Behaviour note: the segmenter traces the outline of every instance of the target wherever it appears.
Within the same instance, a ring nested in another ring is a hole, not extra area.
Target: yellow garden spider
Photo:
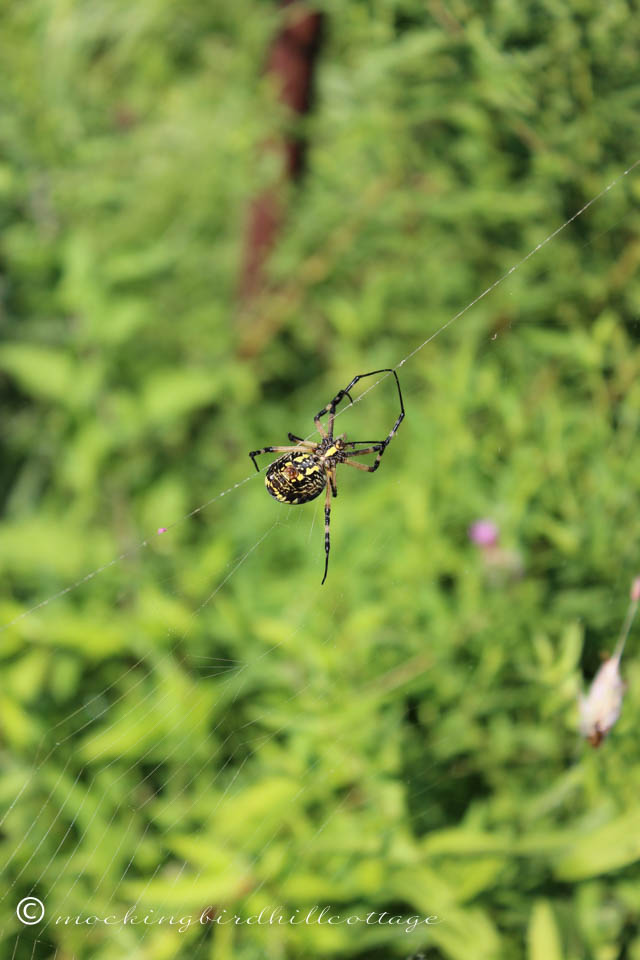
[[[322,437],[320,443],[310,442],[289,433],[288,438],[296,446],[268,446],[249,454],[258,471],[256,457],[268,452],[284,453],[268,467],[265,479],[266,490],[279,502],[291,504],[305,503],[315,499],[326,487],[325,518],[325,565],[322,585],[327,578],[330,547],[330,530],[331,496],[337,497],[336,470],[337,464],[344,464],[368,472],[376,472],[383,454],[405,416],[403,400],[397,375],[393,369],[386,368],[357,376],[342,390],[314,418],[314,422]],[[392,373],[395,379],[400,403],[400,414],[386,439],[382,441],[347,441],[344,434],[334,439],[333,432],[337,405],[346,395],[353,405],[350,391],[359,380],[381,373]],[[353,458],[376,452],[377,456],[372,465],[353,462]],[[326,431],[319,419],[329,413]],[[369,445],[362,449],[355,449],[361,444]]]

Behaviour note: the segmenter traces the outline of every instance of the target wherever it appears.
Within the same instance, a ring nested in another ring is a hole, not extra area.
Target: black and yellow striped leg
[[[260,471],[256,461],[256,457],[265,453],[282,453],[299,451],[300,447],[298,446],[269,446],[258,450],[250,452],[249,455],[252,460],[257,471]]]
[[[395,435],[405,415],[403,400],[397,375],[394,370],[390,369],[386,370],[378,370],[368,374],[357,376],[347,389],[350,389],[357,380],[367,376],[385,372],[392,373],[396,381],[400,403],[400,413],[393,427],[385,440],[380,442],[373,442],[369,448],[361,449],[355,449],[358,441],[349,442],[344,446],[355,448],[350,450],[345,450],[343,456],[346,458],[356,457],[375,452],[377,453],[376,459],[372,466],[365,468],[369,472],[375,472],[379,465],[383,454],[392,439]],[[349,463],[346,459],[342,462]]]
[[[358,463],[354,461],[350,460],[342,461],[344,465],[356,468],[362,471],[370,472],[374,472],[375,466],[371,466],[364,464]]]
[[[331,490],[333,497],[337,497],[336,469],[334,465],[328,472],[329,481],[331,486]]]
[[[368,472],[375,472],[378,468],[380,464],[381,458],[390,440],[386,440],[368,448],[360,450],[345,451],[343,454],[344,459],[343,461],[346,465],[355,466]],[[373,465],[356,464],[350,459],[345,459],[366,455],[374,452],[378,453]]]
[[[347,396],[352,404],[353,401],[349,393],[349,387],[345,390],[341,390],[326,407],[322,409],[314,418],[314,422],[317,428],[323,437],[333,439],[333,431],[335,415],[337,406],[342,399]],[[327,412],[329,413],[328,425],[327,432],[319,421]]]
[[[325,563],[324,574],[321,584],[322,586],[327,578],[330,547],[330,526],[331,504],[331,496],[332,484],[327,481],[325,507]]]
[[[398,378],[396,372],[391,368],[384,368],[372,371],[365,374],[355,376],[345,389],[341,390],[328,405],[319,412],[314,419],[316,426],[322,435],[333,439],[333,427],[337,405],[346,395],[353,404],[350,392],[357,382],[365,378],[378,374],[385,373],[389,373],[393,375],[396,382],[400,404],[400,414],[396,422],[385,443],[385,448],[390,441],[397,430],[405,415],[402,395]],[[328,411],[329,415],[328,428],[327,434],[319,421]]]

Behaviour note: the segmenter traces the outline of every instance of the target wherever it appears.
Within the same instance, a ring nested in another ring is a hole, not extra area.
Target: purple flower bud
[[[640,600],[640,576],[636,576],[633,581],[631,588],[630,597],[632,601],[636,602]]]
[[[475,522],[469,527],[468,534],[471,541],[481,547],[492,547],[497,545],[499,537],[499,531],[497,526],[492,520],[484,519]]]

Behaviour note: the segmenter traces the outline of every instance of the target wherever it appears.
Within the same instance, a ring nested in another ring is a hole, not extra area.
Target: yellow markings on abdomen
[[[303,454],[283,457],[271,464],[265,477],[265,485],[269,493],[278,501],[282,503],[297,504],[303,503],[313,499],[325,489],[326,481],[325,471],[322,461],[315,459],[309,453],[305,452]]]

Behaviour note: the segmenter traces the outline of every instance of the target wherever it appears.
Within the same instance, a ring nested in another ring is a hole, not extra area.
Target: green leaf
[[[560,936],[551,904],[548,900],[537,900],[534,904],[531,914],[527,935],[528,960],[563,960],[564,955],[562,950]]]
[[[565,881],[574,881],[593,877],[619,869],[640,860],[640,811],[630,811],[612,822],[580,837],[575,837],[570,851],[554,863],[554,875],[559,879]]]
[[[34,397],[64,403],[73,381],[74,364],[69,354],[61,350],[27,343],[10,343],[0,347],[0,368],[12,377],[24,391]]]

